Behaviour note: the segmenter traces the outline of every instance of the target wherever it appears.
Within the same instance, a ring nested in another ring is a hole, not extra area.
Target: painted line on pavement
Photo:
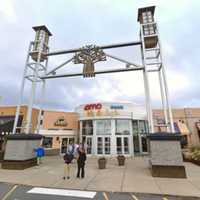
[[[131,196],[133,199],[134,200],[139,200],[135,195],[131,194]]]
[[[56,189],[44,188],[36,187],[32,189],[27,192],[28,193],[37,194],[52,195],[65,196],[78,197],[85,198],[89,198],[93,199],[96,194],[96,192],[91,192],[76,190],[70,190],[60,189]]]
[[[163,196],[163,200],[168,200],[168,198],[164,197]]]
[[[105,200],[109,200],[109,199],[106,193],[104,192],[103,191],[103,195],[105,199]]]
[[[6,200],[15,190],[18,186],[19,185],[14,185],[5,195],[2,200]]]

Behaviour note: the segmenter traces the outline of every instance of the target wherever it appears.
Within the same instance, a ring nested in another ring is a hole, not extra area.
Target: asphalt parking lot
[[[0,183],[0,199],[3,200],[196,200],[200,199],[200,198],[194,197],[169,196],[160,195],[154,194],[130,193],[122,193],[118,192],[114,193],[110,192],[100,192],[88,191],[72,190],[62,189],[48,188],[30,187],[32,186],[17,185],[4,183]]]

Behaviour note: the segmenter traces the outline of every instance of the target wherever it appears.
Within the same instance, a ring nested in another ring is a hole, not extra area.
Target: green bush
[[[192,159],[197,160],[195,161],[200,161],[200,150],[198,149],[197,149],[193,151],[192,154]]]
[[[190,152],[194,152],[197,151],[195,150],[200,151],[200,145],[195,145],[197,146],[191,146],[190,148]]]

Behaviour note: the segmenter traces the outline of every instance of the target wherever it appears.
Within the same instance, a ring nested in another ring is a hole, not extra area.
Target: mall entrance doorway
[[[111,153],[111,137],[109,136],[97,136],[97,154],[100,155],[110,155]]]
[[[116,139],[116,151],[118,155],[125,155],[130,154],[130,143],[129,145],[130,140],[129,137],[125,136],[117,136]]]
[[[148,153],[148,146],[147,135],[145,134],[138,134],[133,136],[134,153],[136,155],[143,155]]]

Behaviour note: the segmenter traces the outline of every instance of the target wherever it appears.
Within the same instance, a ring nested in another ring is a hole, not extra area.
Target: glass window
[[[128,137],[124,137],[124,154],[129,154],[129,138]]]
[[[105,146],[105,154],[110,154],[110,137],[106,137],[104,138],[105,144],[104,143]]]
[[[110,135],[111,133],[111,120],[96,120],[96,134],[99,135]]]
[[[122,138],[121,137],[117,137],[116,140],[117,154],[122,154]]]
[[[97,154],[103,154],[103,138],[102,137],[98,137],[97,140]]]
[[[42,146],[46,148],[52,148],[52,146],[53,138],[51,137],[44,137],[43,139]]]
[[[129,135],[130,133],[130,123],[129,125],[130,120],[126,120],[122,119],[123,120],[116,120],[116,135]]]
[[[92,137],[88,137],[86,140],[86,146],[87,154],[91,154],[92,152]]]
[[[82,134],[85,135],[93,135],[93,121],[91,120],[85,120],[87,121],[82,121],[83,125],[82,126]]]
[[[139,124],[139,133],[141,134],[145,134],[146,132],[146,128],[145,121],[141,121],[140,119]]]
[[[133,135],[137,135],[138,133],[138,121],[137,120],[133,120],[132,123],[133,131]]]

